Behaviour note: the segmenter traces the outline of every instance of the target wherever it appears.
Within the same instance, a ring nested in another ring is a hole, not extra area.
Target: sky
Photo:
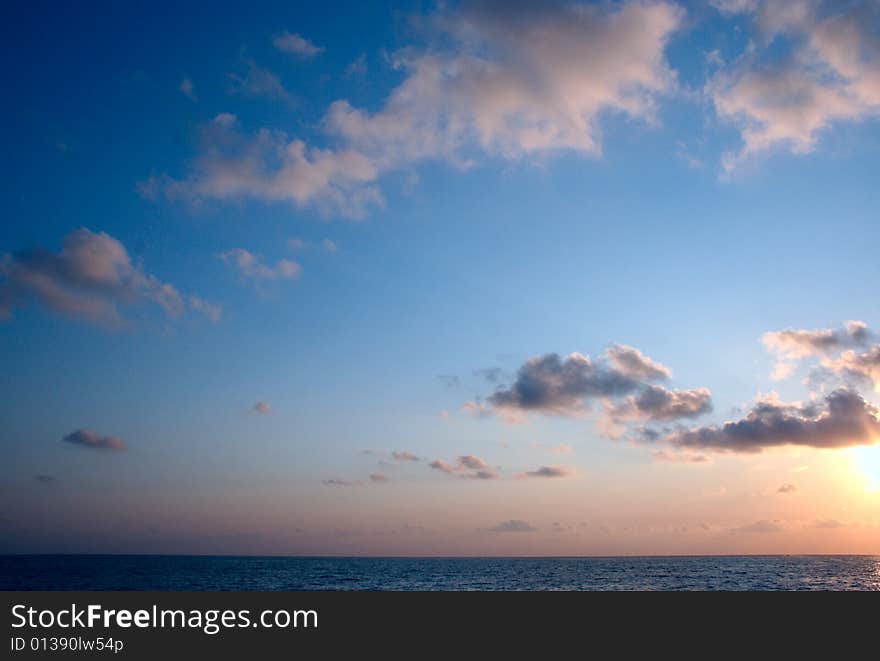
[[[0,256],[0,552],[321,555],[569,555],[787,553],[880,553],[880,368],[877,152],[880,147],[880,8],[876,1],[626,0],[621,2],[265,3],[232,4],[92,3],[87,7],[32,2],[13,8],[3,26],[4,86]]]

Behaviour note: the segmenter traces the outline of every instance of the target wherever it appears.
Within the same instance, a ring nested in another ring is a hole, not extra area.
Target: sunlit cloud
[[[726,153],[723,168],[729,172],[753,155],[775,148],[785,149],[795,154],[809,153],[815,149],[821,133],[837,123],[857,121],[880,114],[880,41],[872,27],[878,19],[877,5],[869,0],[841,3],[800,0],[785,2],[759,0],[752,2],[716,2],[725,13],[745,13],[752,17],[758,36],[735,63],[720,70],[706,87],[719,117],[739,128],[743,144],[739,151]]]
[[[820,402],[786,404],[773,397],[758,400],[744,418],[719,425],[676,430],[659,437],[648,437],[648,441],[665,443],[681,449],[701,449],[739,453],[756,453],[768,448],[789,445],[819,448],[838,448],[875,444],[880,438],[880,411],[854,391],[840,388],[829,394]]]
[[[513,159],[565,150],[593,156],[601,154],[601,119],[608,112],[651,123],[656,119],[656,97],[675,89],[675,76],[663,55],[667,42],[683,23],[684,11],[671,2],[630,0],[617,5],[473,3],[456,9],[441,7],[426,21],[437,43],[448,43],[445,49],[404,48],[391,56],[392,65],[403,73],[403,80],[373,113],[342,98],[330,104],[321,126],[336,145],[321,150],[276,128],[264,127],[249,135],[236,132],[231,124],[206,127],[199,156],[183,180],[161,176],[144,183],[143,190],[162,190],[168,197],[191,200],[247,198],[314,206],[328,214],[358,217],[384,202],[376,184],[381,175],[429,160],[444,160],[460,168],[467,168],[481,155]],[[230,75],[233,92],[290,100],[278,76],[245,58],[241,70]],[[275,47],[301,57],[313,57],[322,50],[297,33],[282,33],[274,38]]]

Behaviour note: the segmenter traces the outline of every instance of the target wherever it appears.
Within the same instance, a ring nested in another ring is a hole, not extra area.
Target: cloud
[[[64,436],[62,440],[69,443],[83,447],[102,450],[126,450],[126,445],[120,437],[102,435],[98,434],[93,431],[86,429],[79,429]]]
[[[625,345],[614,345],[607,350],[607,355],[610,362],[618,372],[626,376],[648,381],[668,379],[672,377],[669,368],[649,358],[636,348]]]
[[[864,381],[880,387],[880,344],[871,344],[877,335],[862,321],[848,321],[842,328],[811,330],[789,330],[767,333],[762,338],[766,348],[777,356],[777,364],[774,370],[774,378],[785,378],[791,374],[801,360],[817,357],[822,367],[814,372],[810,379],[826,377],[830,374],[837,374],[854,381]]]
[[[440,8],[423,23],[429,27],[431,48],[405,48],[390,58],[403,78],[375,112],[355,107],[344,98],[330,104],[321,123],[330,146],[326,149],[313,148],[281,131],[265,127],[252,134],[217,135],[216,127],[208,133],[190,172],[181,181],[162,176],[154,182],[172,198],[192,200],[250,198],[266,202],[288,202],[299,206],[314,205],[323,213],[359,217],[384,203],[376,183],[383,174],[430,160],[443,160],[464,169],[482,155],[515,160],[566,151],[595,156],[602,152],[601,122],[611,114],[648,122],[655,121],[656,97],[675,88],[675,77],[663,54],[669,38],[683,24],[684,12],[677,5],[659,0],[632,0],[618,4],[600,4],[475,2],[458,9]],[[285,92],[277,77],[247,60],[245,72],[233,74],[234,90],[283,98]],[[309,41],[288,33],[275,38],[276,46],[302,54],[311,51]]]
[[[322,484],[328,486],[351,487],[358,486],[362,486],[362,483],[358,481],[352,481],[341,479],[334,479],[326,479],[322,481]]]
[[[33,479],[39,482],[44,483],[52,483],[58,480],[53,476],[42,474],[33,475]]]
[[[880,411],[854,391],[842,388],[829,393],[822,402],[812,402],[805,405],[784,403],[775,398],[759,399],[744,418],[719,425],[675,430],[656,439],[678,448],[715,450],[720,452],[755,453],[767,448],[790,445],[824,448],[838,448],[873,444],[880,440]]]
[[[812,356],[827,355],[848,348],[865,346],[872,336],[867,324],[861,321],[848,321],[842,328],[834,329],[804,330],[789,329],[782,331],[764,333],[762,341],[767,349],[785,360],[797,360]]]
[[[293,97],[285,88],[277,74],[256,64],[254,60],[245,58],[239,71],[230,73],[229,78],[231,82],[230,93],[256,97],[260,96],[275,100],[279,100],[289,103],[293,102]]]
[[[718,116],[739,129],[743,144],[739,151],[726,154],[722,164],[730,172],[751,155],[779,147],[800,155],[814,150],[820,133],[838,122],[859,120],[877,115],[880,110],[880,42],[875,29],[878,17],[877,5],[869,0],[835,4],[808,0],[785,2],[762,1],[717,3],[728,13],[747,13],[751,15],[759,36],[733,66],[718,73],[707,85],[707,92],[712,99]]]
[[[487,415],[497,410],[505,414],[539,412],[570,416],[582,416],[588,412],[592,400],[601,399],[605,405],[606,419],[601,423],[608,436],[616,436],[622,422],[636,420],[671,420],[697,416],[712,410],[710,391],[705,388],[690,390],[671,390],[649,382],[668,379],[671,375],[669,368],[647,357],[637,349],[624,345],[613,345],[598,359],[594,360],[584,354],[574,353],[564,357],[551,353],[531,358],[520,367],[511,386],[500,386],[487,400],[489,407],[477,402],[469,403],[472,414]]]
[[[490,532],[507,533],[527,533],[536,532],[537,529],[525,521],[521,520],[512,519],[510,520],[504,521],[493,527],[488,529]]]
[[[655,95],[671,90],[675,79],[662,54],[669,36],[680,26],[684,13],[673,4],[662,2],[626,2],[616,7],[551,2],[533,6],[526,3],[476,2],[467,4],[459,11],[439,11],[429,23],[453,46],[446,50],[421,53],[411,50],[396,54],[394,65],[406,71],[406,79],[391,94],[382,109],[373,115],[351,107],[345,100],[334,103],[328,112],[327,125],[350,142],[390,164],[440,156],[454,159],[465,145],[476,144],[482,151],[507,157],[564,149],[595,155],[602,152],[598,116],[608,110],[635,118],[652,118]]]
[[[310,148],[302,140],[291,138],[283,131],[262,129],[252,134],[245,134],[240,130],[237,116],[223,112],[201,128],[199,154],[192,162],[185,178],[175,179],[167,175],[153,176],[139,184],[139,189],[147,198],[156,199],[160,194],[169,200],[186,202],[196,207],[209,200],[230,200],[246,198],[267,202],[290,203],[298,207],[313,205],[326,214],[336,214],[355,218],[363,216],[369,208],[383,205],[379,190],[371,185],[379,177],[379,171],[373,161],[362,153],[349,149],[328,149]]]
[[[32,303],[38,304],[71,318],[100,325],[117,327],[126,323],[119,309],[140,307],[146,304],[156,304],[170,317],[180,316],[188,308],[185,300],[174,286],[146,273],[140,263],[133,263],[123,244],[106,233],[81,228],[70,233],[63,239],[60,253],[36,250],[0,255],[0,319],[9,318],[14,309]],[[198,306],[190,306],[203,312]]]
[[[368,71],[368,66],[365,53],[362,53],[345,68],[345,76],[358,76],[365,75]]]
[[[338,250],[337,244],[333,241],[329,239],[324,239],[322,242],[322,246],[324,250],[328,252],[334,253]]]
[[[219,306],[197,296],[189,296],[189,304],[192,309],[202,314],[213,323],[219,323],[222,316],[222,308]]]
[[[271,405],[267,402],[259,401],[254,405],[253,410],[262,415],[267,415],[271,413],[272,409]]]
[[[294,279],[300,277],[302,270],[300,264],[292,260],[282,259],[278,260],[274,266],[267,265],[257,256],[245,249],[238,248],[218,254],[218,257],[225,263],[235,268],[241,275],[254,280],[267,280]]]
[[[386,475],[377,473],[369,474],[370,481],[377,483],[384,483],[390,481],[390,478]]]
[[[712,407],[711,394],[709,390],[705,388],[686,390],[669,390],[662,386],[653,385],[645,387],[637,396],[631,396],[619,403],[609,407],[607,413],[614,421],[629,420],[671,420],[696,417],[711,411]]]
[[[834,519],[818,519],[812,523],[812,527],[823,529],[835,529],[845,527],[847,526],[847,524]]]
[[[639,381],[624,373],[599,363],[595,363],[586,355],[573,353],[563,358],[554,352],[530,359],[519,368],[514,383],[506,388],[499,388],[487,400],[493,407],[576,415],[586,411],[586,399],[598,397],[607,397],[629,393],[638,387]]]
[[[757,533],[761,534],[768,533],[778,533],[784,531],[784,528],[779,521],[760,520],[743,526],[731,529],[731,532],[740,533]]]
[[[180,92],[193,101],[197,100],[194,90],[193,82],[188,78],[184,78],[181,82],[179,86]]]
[[[833,371],[844,374],[854,379],[866,381],[872,383],[875,389],[880,391],[880,345],[874,345],[868,351],[860,353],[851,350],[843,352],[838,360],[829,363],[827,367]]]
[[[653,453],[653,457],[656,461],[663,462],[676,463],[703,464],[710,463],[710,458],[702,454],[694,454],[686,452],[676,452],[672,453],[661,450]]]
[[[575,473],[574,469],[568,466],[560,465],[555,466],[542,466],[536,470],[524,472],[521,477],[548,478],[556,478],[573,476]]]
[[[777,489],[777,493],[784,494],[788,494],[793,493],[797,491],[797,489],[795,485],[789,483],[785,483]]]
[[[392,458],[397,461],[405,461],[416,462],[420,460],[420,457],[411,452],[407,451],[393,451],[392,454]]]
[[[466,402],[461,406],[463,411],[473,417],[478,418],[490,417],[492,413],[491,407],[484,402],[478,399]]]
[[[473,455],[461,455],[451,464],[439,459],[430,463],[429,467],[444,473],[465,478],[483,480],[495,479],[499,476],[485,461]]]
[[[273,37],[272,42],[276,49],[305,59],[312,58],[322,53],[326,49],[317,46],[309,40],[296,33],[291,33],[285,31]]]

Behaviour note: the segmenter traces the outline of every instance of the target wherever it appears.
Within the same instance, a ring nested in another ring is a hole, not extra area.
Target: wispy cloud
[[[273,37],[272,42],[277,50],[306,59],[312,58],[322,53],[325,49],[316,45],[306,38],[298,34],[285,31]]]
[[[239,248],[219,253],[218,257],[225,263],[233,267],[244,277],[255,280],[265,280],[296,279],[302,274],[302,268],[299,263],[286,259],[279,259],[273,266],[263,262],[260,257],[249,251]]]
[[[285,88],[278,75],[271,71],[258,65],[253,59],[243,58],[239,70],[229,74],[230,86],[229,93],[258,97],[266,97],[270,99],[292,103],[294,98],[289,91]]]

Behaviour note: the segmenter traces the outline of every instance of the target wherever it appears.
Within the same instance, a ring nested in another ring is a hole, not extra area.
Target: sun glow
[[[871,490],[880,490],[880,445],[860,447],[853,450],[855,465],[862,474],[866,483],[866,489]]]

